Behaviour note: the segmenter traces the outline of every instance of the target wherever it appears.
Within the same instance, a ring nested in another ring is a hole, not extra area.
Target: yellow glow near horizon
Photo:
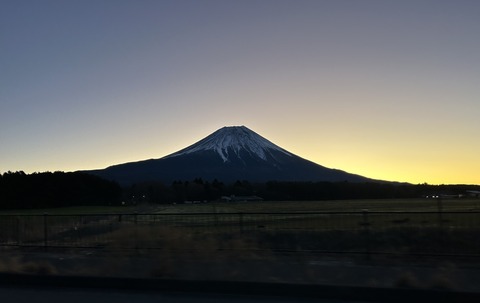
[[[427,1],[349,1],[348,5],[340,1],[285,1],[266,0],[253,2],[235,1],[172,1],[126,2],[121,5],[107,1],[103,10],[92,9],[90,1],[66,3],[32,1],[28,6],[13,0],[2,6],[0,17],[6,30],[2,34],[2,53],[6,59],[0,78],[0,171],[88,170],[122,163],[166,156],[199,140],[224,125],[244,125],[285,149],[321,165],[377,179],[418,183],[463,183],[480,184],[479,97],[480,61],[479,17],[480,2],[463,1],[461,5],[451,5],[444,1],[433,6]]]

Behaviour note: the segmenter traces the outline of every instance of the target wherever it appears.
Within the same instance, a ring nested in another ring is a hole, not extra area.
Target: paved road
[[[245,302],[252,303],[271,303],[275,302],[282,303],[294,302],[307,303],[311,302],[328,303],[356,303],[360,301],[345,301],[291,298],[286,298],[266,296],[248,296],[217,294],[194,294],[141,292],[121,291],[117,290],[113,291],[105,291],[94,289],[60,288],[16,287],[0,287],[0,298],[1,302],[10,303],[54,303],[58,302],[65,303],[129,303],[133,302],[138,303],[151,303],[155,302],[170,303],[218,303],[222,302],[241,303]]]
[[[184,303],[210,303],[227,302],[238,303],[247,302],[251,303],[270,302],[286,303],[290,302],[351,303],[370,302],[421,303],[430,302],[441,303],[480,302],[480,292],[462,292],[447,290],[408,288],[381,288],[322,285],[238,282],[220,281],[191,281],[151,279],[114,278],[98,277],[46,276],[11,274],[0,274],[0,302],[15,303],[53,303],[57,302],[68,303],[118,303],[131,302],[140,303],[161,302]]]

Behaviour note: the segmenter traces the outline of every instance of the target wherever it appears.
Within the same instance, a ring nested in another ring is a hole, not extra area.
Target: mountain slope
[[[205,138],[184,149],[159,159],[153,159],[116,165],[100,170],[89,171],[89,172],[108,179],[114,180],[122,184],[130,184],[145,181],[160,181],[168,183],[178,180],[191,180],[195,178],[202,178],[206,180],[216,179],[225,182],[230,182],[238,180],[247,180],[255,182],[263,182],[272,180],[281,181],[338,181],[361,182],[369,181],[370,179],[357,175],[347,173],[343,171],[324,167],[295,155],[278,146],[244,126],[236,126],[232,127],[223,127]]]
[[[240,126],[238,127],[224,127],[218,130],[207,137],[192,145],[176,153],[170,155],[164,158],[179,156],[202,151],[214,151],[220,155],[224,162],[228,162],[230,157],[230,152],[234,156],[240,157],[240,152],[247,152],[252,156],[256,156],[264,160],[267,160],[267,155],[272,151],[278,151],[290,156],[291,154],[244,126]]]

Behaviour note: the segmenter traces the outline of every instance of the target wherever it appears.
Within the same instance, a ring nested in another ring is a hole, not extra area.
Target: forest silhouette
[[[27,174],[21,171],[0,174],[0,209],[23,209],[99,205],[113,206],[117,205],[151,203],[165,204],[170,203],[181,203],[187,201],[196,201],[200,202],[219,201],[222,197],[241,196],[255,196],[264,200],[275,201],[303,201],[326,200],[419,198],[431,195],[444,195],[461,196],[468,190],[480,190],[480,185],[440,185],[396,183],[388,182],[366,182],[362,183],[348,182],[282,182],[272,181],[261,183],[254,183],[243,179],[232,183],[224,183],[218,180],[209,181],[198,178],[191,180],[177,180],[168,185],[160,182],[145,182],[123,187],[114,181],[110,181],[94,175],[80,172],[47,172]]]

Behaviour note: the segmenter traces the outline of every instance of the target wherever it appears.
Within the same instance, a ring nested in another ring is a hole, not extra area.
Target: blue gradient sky
[[[94,169],[125,162],[162,157],[187,146],[225,125],[244,125],[291,152],[320,164],[373,178],[418,183],[459,183],[480,184],[480,1],[448,1],[434,0],[397,1],[379,0],[284,1],[280,0],[243,1],[147,1],[97,0],[19,1],[0,0],[0,172],[22,170],[26,172],[42,171]]]

